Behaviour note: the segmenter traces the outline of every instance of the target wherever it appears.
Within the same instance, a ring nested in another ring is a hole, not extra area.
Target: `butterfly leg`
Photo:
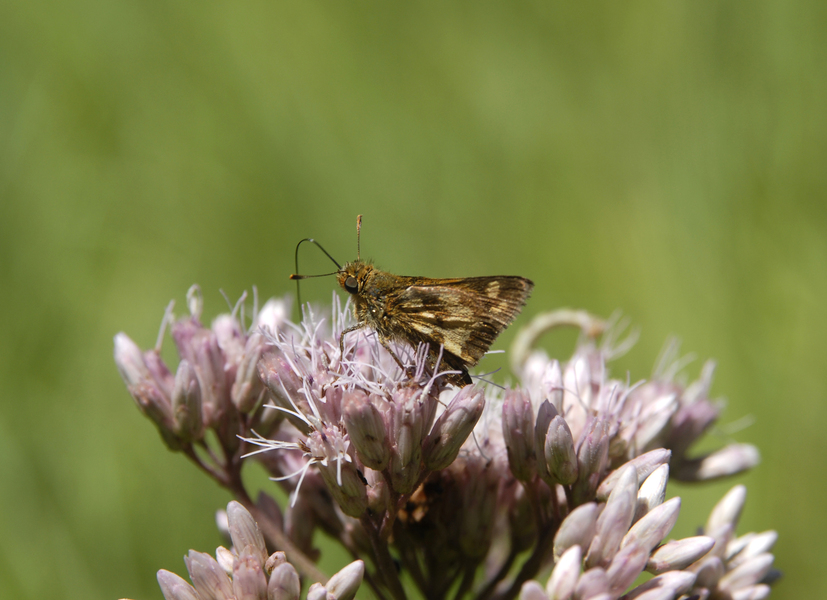
[[[344,350],[343,346],[344,340],[345,335],[349,333],[363,328],[365,326],[362,324],[357,324],[346,329],[341,333],[340,338],[340,357],[344,358]]]
[[[406,373],[410,377],[412,377],[414,373],[414,368],[412,367],[405,366],[397,355],[392,349],[386,340],[380,337],[379,340],[382,345],[387,351],[395,361],[402,371]]]

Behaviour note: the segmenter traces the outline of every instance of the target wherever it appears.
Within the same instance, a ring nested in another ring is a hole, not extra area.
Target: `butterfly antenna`
[[[357,218],[357,261],[361,260],[360,259],[360,239],[361,227],[362,215],[358,215]]]
[[[310,242],[314,244],[341,270],[341,266],[315,239],[309,238],[303,239],[297,244],[295,252],[295,274],[291,274],[289,278],[297,281],[297,298],[301,319],[301,300],[299,280],[308,278],[329,276],[337,273],[338,271],[330,273],[318,275],[300,275],[299,273],[298,258],[299,248],[303,242]]]

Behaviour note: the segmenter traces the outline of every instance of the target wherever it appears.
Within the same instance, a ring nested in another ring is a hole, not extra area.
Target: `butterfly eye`
[[[358,290],[358,284],[356,278],[349,276],[345,281],[344,286],[346,290],[350,293],[356,293]]]

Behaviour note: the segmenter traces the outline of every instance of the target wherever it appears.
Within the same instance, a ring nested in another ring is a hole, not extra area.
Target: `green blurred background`
[[[0,536],[0,598],[161,598],[153,573],[161,567],[183,573],[182,555],[190,548],[211,552],[220,541],[213,525],[213,511],[230,499],[179,455],[166,452],[154,427],[135,410],[112,362],[112,335],[123,329],[143,347],[153,346],[165,305],[197,281],[205,292],[207,318],[227,309],[219,288],[234,299],[256,284],[263,298],[294,292],[289,276],[296,241],[312,234],[342,262],[355,256],[355,215],[364,213],[363,254],[395,273],[441,277],[520,273],[537,282],[526,316],[560,306],[582,307],[605,316],[620,308],[642,330],[639,344],[614,366],[618,376],[647,377],[667,337],[680,336],[685,351],[720,362],[713,393],[730,401],[712,445],[734,440],[758,445],[764,464],[743,478],[750,490],[740,532],[777,528],[776,565],[786,573],[774,598],[816,597],[826,587],[825,550],[825,361],[827,277],[827,5],[821,1],[730,3],[591,3],[586,7],[543,3],[169,2],[8,0],[0,4]],[[685,498],[677,535],[689,535],[733,481],[671,489]],[[333,279],[319,279],[302,288],[308,299],[329,302]],[[307,249],[302,271],[327,272],[331,266],[319,252]],[[748,429],[728,427],[747,415],[756,419]],[[551,340],[562,353],[571,340]]]

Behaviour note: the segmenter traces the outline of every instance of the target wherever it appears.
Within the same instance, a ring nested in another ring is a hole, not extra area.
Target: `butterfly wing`
[[[497,337],[516,317],[534,286],[529,279],[512,276],[495,276],[457,279],[418,279],[414,285],[407,286],[394,299],[394,309],[399,311],[399,321],[403,322],[412,336],[436,346],[443,345],[446,355],[445,360],[450,366],[464,371],[469,367],[476,365]]]

